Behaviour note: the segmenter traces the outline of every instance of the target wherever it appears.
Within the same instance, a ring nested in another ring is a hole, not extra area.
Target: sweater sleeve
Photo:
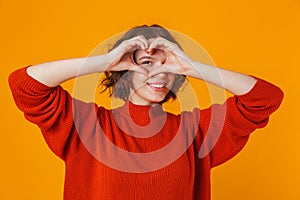
[[[283,93],[281,89],[276,86],[261,79],[257,79],[257,81],[253,88],[247,93],[243,95],[231,97],[222,105],[214,104],[209,108],[202,111],[200,117],[200,127],[201,131],[204,135],[199,152],[199,158],[209,155],[211,162],[211,168],[225,162],[234,156],[243,148],[247,141],[251,132],[258,128],[261,128],[267,125],[270,116],[281,104],[283,97]]]
[[[41,83],[29,76],[26,72],[26,68],[21,68],[12,73],[9,77],[9,83],[13,97],[18,108],[23,112],[26,119],[35,124],[40,128],[45,139],[48,145],[53,152],[62,159],[64,160],[68,157],[76,153],[81,142],[74,125],[74,120],[72,104],[73,100],[67,91],[64,90],[61,86],[53,87],[49,87]],[[95,106],[90,104],[81,104],[84,106]]]

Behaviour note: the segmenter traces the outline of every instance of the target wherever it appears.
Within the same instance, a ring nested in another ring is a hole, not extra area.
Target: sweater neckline
[[[149,121],[149,120],[158,118],[166,114],[164,110],[163,109],[161,104],[153,105],[155,106],[149,105],[138,105],[133,103],[129,101],[125,101],[124,105],[119,108],[118,111],[120,114],[125,115],[139,121],[140,120],[145,121]]]

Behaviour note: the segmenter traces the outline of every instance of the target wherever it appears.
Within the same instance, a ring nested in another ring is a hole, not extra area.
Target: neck
[[[144,101],[138,101],[133,99],[131,95],[129,98],[129,102],[135,105],[142,106],[151,106],[154,107],[152,106],[162,105],[158,102],[154,102]]]
[[[126,101],[124,105],[117,110],[121,111],[124,114],[133,118],[138,119],[148,120],[152,117],[158,117],[165,113],[164,112],[162,107],[160,104],[146,105],[137,105],[130,101]]]

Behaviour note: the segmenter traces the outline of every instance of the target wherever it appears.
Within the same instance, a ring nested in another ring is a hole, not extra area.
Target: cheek
[[[172,88],[175,82],[175,74],[169,74],[168,76],[169,84],[170,82],[169,86],[170,84],[170,88]]]
[[[145,84],[145,82],[147,78],[144,74],[136,72],[133,72],[132,79],[132,83],[134,88],[140,87]]]

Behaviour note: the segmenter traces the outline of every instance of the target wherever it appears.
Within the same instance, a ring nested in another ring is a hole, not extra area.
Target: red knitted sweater
[[[210,200],[210,169],[224,162],[236,155],[244,146],[251,132],[266,125],[270,114],[278,108],[283,98],[283,92],[277,87],[265,81],[259,79],[251,91],[244,95],[231,97],[223,105],[215,104],[208,108],[203,110],[196,108],[191,112],[182,112],[179,116],[164,112],[161,106],[140,106],[127,102],[121,107],[114,110],[109,110],[92,103],[85,103],[73,98],[61,87],[48,87],[44,85],[27,75],[25,67],[12,73],[9,78],[10,87],[15,101],[19,109],[23,111],[26,118],[39,126],[48,145],[55,154],[65,161],[66,171],[65,177],[64,200],[96,200],[100,199],[115,200],[161,199],[165,200],[184,199],[193,199]]]

